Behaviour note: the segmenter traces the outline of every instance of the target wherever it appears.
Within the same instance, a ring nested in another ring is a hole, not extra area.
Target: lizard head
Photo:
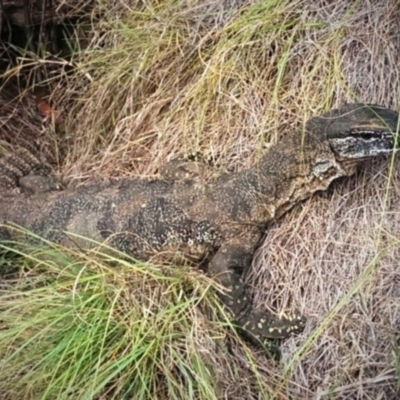
[[[307,131],[316,132],[324,138],[328,143],[331,150],[338,161],[345,161],[356,162],[380,155],[389,155],[398,150],[400,146],[399,127],[400,122],[398,113],[377,105],[359,104],[349,104],[339,109],[333,110],[321,116],[313,118],[308,122],[306,127]]]

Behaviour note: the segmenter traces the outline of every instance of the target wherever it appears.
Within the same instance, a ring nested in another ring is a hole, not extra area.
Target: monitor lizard
[[[269,340],[284,338],[303,329],[305,320],[299,315],[283,319],[276,318],[266,311],[257,309],[253,305],[244,280],[246,272],[251,265],[254,253],[270,223],[280,217],[295,205],[316,192],[326,190],[333,180],[355,173],[357,167],[370,158],[381,155],[392,155],[398,148],[398,114],[381,106],[362,104],[350,104],[310,119],[301,131],[288,133],[275,144],[266,149],[261,159],[252,168],[236,173],[225,173],[207,180],[201,179],[208,166],[199,162],[171,161],[162,168],[158,178],[123,179],[109,182],[93,182],[74,189],[59,190],[51,177],[47,182],[45,174],[28,173],[29,168],[23,168],[10,158],[8,162],[21,171],[8,180],[18,190],[2,190],[0,197],[0,241],[16,238],[9,224],[17,224],[45,238],[65,245],[87,247],[91,245],[92,241],[68,237],[68,231],[96,241],[104,242],[140,260],[147,260],[157,254],[169,255],[172,259],[178,253],[195,262],[206,264],[207,271],[225,289],[219,294],[222,301],[232,314],[234,322],[242,334],[254,343],[267,344]],[[35,179],[39,179],[40,185],[35,184]]]

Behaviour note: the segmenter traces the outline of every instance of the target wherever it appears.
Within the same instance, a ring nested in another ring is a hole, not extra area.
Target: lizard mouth
[[[341,137],[334,137],[328,138],[329,144],[332,150],[338,159],[343,160],[356,161],[383,155],[391,155],[399,150],[399,136],[388,130],[381,129],[373,130],[359,127],[349,130]]]

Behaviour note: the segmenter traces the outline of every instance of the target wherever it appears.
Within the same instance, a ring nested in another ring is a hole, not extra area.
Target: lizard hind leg
[[[207,272],[216,279],[226,290],[219,295],[225,306],[232,312],[234,322],[237,326],[240,333],[253,344],[268,347],[271,340],[287,338],[295,333],[301,332],[304,327],[304,320],[300,315],[296,314],[292,317],[284,319],[278,319],[268,312],[255,309],[249,296],[244,281],[244,276],[251,264],[254,250],[258,242],[258,236],[249,233],[233,239],[222,245],[211,261]]]
[[[4,190],[19,190],[26,193],[33,194],[43,193],[60,189],[60,183],[51,173],[50,169],[46,166],[35,156],[31,152],[24,148],[19,148],[13,153],[0,159],[0,187]]]

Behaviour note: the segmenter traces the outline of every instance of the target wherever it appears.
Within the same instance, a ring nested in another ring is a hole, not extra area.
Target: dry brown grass
[[[399,219],[400,211],[398,203],[400,184],[397,162],[393,178],[389,180],[387,166],[383,161],[367,166],[359,176],[337,185],[329,194],[309,200],[269,230],[265,243],[258,253],[252,277],[256,302],[260,305],[278,304],[279,309],[298,307],[302,313],[308,315],[308,323],[303,334],[286,342],[285,346],[287,361],[306,343],[306,352],[299,361],[295,363],[290,379],[298,385],[296,398],[323,398],[346,399],[350,398],[393,399],[398,397],[398,357],[400,310],[399,297],[400,293],[398,264],[399,252]],[[357,287],[357,291],[349,298],[348,293]],[[388,198],[384,198],[389,187]]]
[[[37,113],[32,102],[28,98],[23,98],[14,90],[2,87],[0,99],[0,107],[1,111],[0,122],[0,126],[1,140],[15,144],[19,142],[23,145],[24,143],[29,142],[33,139],[37,139],[41,136],[42,128],[42,119]]]
[[[213,155],[220,169],[234,171],[254,165],[265,141],[277,140],[278,135],[299,125],[312,115],[347,102],[358,101],[377,103],[399,110],[400,104],[400,6],[397,0],[328,1],[324,0],[267,2],[233,1],[128,2],[114,1],[109,3],[103,19],[94,26],[93,41],[75,64],[76,73],[68,79],[68,86],[55,87],[53,97],[66,118],[64,135],[58,139],[58,146],[65,156],[62,171],[66,179],[78,183],[95,176],[139,176],[152,174],[169,158],[191,151],[198,151]],[[257,362],[265,383],[282,376],[281,398],[308,399],[395,399],[399,397],[399,374],[400,274],[398,270],[400,213],[400,179],[398,162],[391,171],[387,161],[379,160],[365,167],[357,177],[335,184],[333,189],[304,203],[269,229],[264,243],[258,251],[250,278],[259,307],[271,307],[273,311],[298,309],[309,318],[304,333],[284,343],[284,366],[275,366],[260,355]],[[226,369],[225,398],[262,399],[254,388],[254,379],[231,380],[233,375]],[[299,348],[306,352],[290,361]]]
[[[43,2],[39,0],[32,0],[28,1],[22,0],[2,0],[2,13],[1,17],[4,17],[10,21],[3,20],[3,24],[8,24],[8,22],[20,26],[26,26],[31,24],[27,20],[27,19],[34,24],[47,23],[51,21],[55,21],[59,22],[67,18],[77,18],[90,11],[93,7],[93,0],[55,0]]]

